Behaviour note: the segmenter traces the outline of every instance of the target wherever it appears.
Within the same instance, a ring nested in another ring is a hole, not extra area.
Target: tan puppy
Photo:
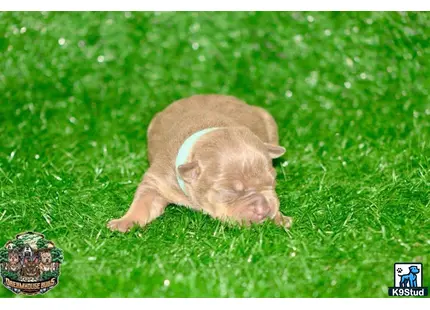
[[[278,145],[278,137],[277,126],[272,116],[262,108],[248,105],[235,97],[219,95],[197,95],[174,102],[152,119],[147,132],[150,166],[138,188],[130,208],[122,218],[113,220],[107,224],[110,229],[125,232],[135,224],[143,226],[162,214],[169,203],[187,206],[197,210],[201,210],[216,218],[224,220],[231,219],[242,223],[261,222],[267,219],[272,219],[278,224],[288,228],[291,224],[291,218],[282,215],[279,210],[279,202],[275,190],[275,170],[272,165],[272,159],[284,155],[285,149]],[[182,157],[186,160],[178,165],[178,157]],[[186,140],[194,140],[189,146]]]

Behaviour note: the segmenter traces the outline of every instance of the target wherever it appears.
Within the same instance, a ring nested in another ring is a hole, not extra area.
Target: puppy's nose
[[[269,207],[268,203],[266,199],[263,195],[259,194],[253,199],[252,203],[251,203],[257,216],[264,218],[269,212]]]

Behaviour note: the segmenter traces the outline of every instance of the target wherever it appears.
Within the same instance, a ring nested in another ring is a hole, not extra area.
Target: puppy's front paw
[[[274,221],[277,225],[278,225],[283,227],[287,229],[291,228],[292,224],[293,221],[291,217],[286,216],[280,213],[279,213],[275,216]]]
[[[125,218],[121,218],[119,219],[115,219],[108,222],[107,226],[110,230],[114,231],[118,231],[124,233],[131,229],[130,228],[134,226],[135,222],[133,220]]]

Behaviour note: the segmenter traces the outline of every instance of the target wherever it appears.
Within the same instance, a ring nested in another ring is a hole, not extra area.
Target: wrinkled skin
[[[240,128],[232,132],[228,130],[213,133],[212,137],[208,137],[197,146],[191,162],[196,164],[191,166],[189,170],[183,171],[182,176],[187,183],[187,190],[193,202],[212,215],[224,219],[231,219],[243,223],[260,223],[267,219],[273,219],[279,211],[279,202],[275,190],[276,171],[272,166],[272,158],[278,155],[269,153],[266,146],[246,128]],[[247,143],[241,143],[245,135]],[[278,152],[283,153],[283,149]]]

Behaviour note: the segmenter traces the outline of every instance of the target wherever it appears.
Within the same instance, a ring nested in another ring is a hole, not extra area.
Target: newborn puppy
[[[259,223],[267,219],[289,229],[292,219],[283,215],[279,212],[279,201],[275,191],[275,182],[276,172],[272,165],[272,159],[282,156],[286,150],[278,144],[277,126],[272,116],[262,108],[249,105],[235,97],[219,95],[197,95],[174,102],[153,118],[147,130],[149,167],[137,189],[134,199],[127,213],[119,219],[112,220],[108,224],[109,229],[125,232],[135,224],[143,226],[162,214],[166,206],[171,203],[190,207],[196,210],[201,210],[216,218],[223,220],[231,220],[246,224]]]

